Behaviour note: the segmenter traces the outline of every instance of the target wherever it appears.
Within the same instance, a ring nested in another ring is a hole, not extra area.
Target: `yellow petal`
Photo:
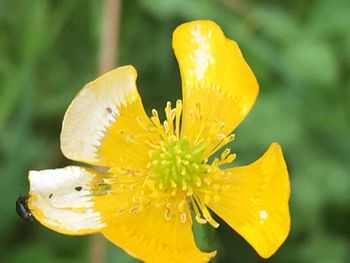
[[[261,257],[265,258],[269,257],[279,248],[286,238],[290,229],[290,219],[288,202],[290,194],[290,187],[288,173],[281,149],[278,144],[273,143],[261,158],[252,164],[245,166],[224,170],[221,177],[217,179],[216,184],[221,186],[219,192],[214,193],[212,189],[212,194],[218,197],[216,201],[212,197],[207,203],[208,206],[251,244]]]
[[[197,248],[192,234],[191,221],[187,219],[185,223],[181,222],[180,217],[175,214],[170,220],[166,220],[165,211],[163,207],[158,208],[151,206],[144,209],[142,213],[133,215],[127,214],[116,219],[113,225],[107,227],[102,232],[108,239],[118,246],[122,248],[130,254],[146,262],[151,262],[155,263],[162,262],[191,262],[195,263],[204,262],[208,262],[217,252],[206,253],[202,252]]]
[[[240,123],[250,110],[255,101],[258,91],[258,85],[254,75],[245,61],[237,44],[233,41],[226,38],[218,25],[210,21],[194,21],[180,26],[174,31],[173,38],[173,48],[178,61],[182,78],[183,104],[182,136],[187,136],[192,142],[197,143],[201,140],[208,140],[211,147],[215,146],[222,136],[231,133],[234,128]],[[220,134],[219,138],[212,138]]]
[[[35,218],[42,224],[51,229],[64,234],[77,235],[87,234],[97,232],[105,226],[100,213],[93,208],[93,195],[92,191],[95,178],[100,175],[92,170],[74,166],[69,166],[64,168],[29,172],[30,189],[28,202],[28,206]]]
[[[116,166],[127,169],[134,168],[145,167],[147,160],[147,153],[149,149],[147,142],[158,139],[149,132],[150,121],[143,108],[141,100],[136,87],[137,71],[131,66],[124,66],[116,69],[87,84],[78,94],[74,99],[66,112],[62,126],[61,139],[61,149],[65,156],[70,159],[105,166]]]

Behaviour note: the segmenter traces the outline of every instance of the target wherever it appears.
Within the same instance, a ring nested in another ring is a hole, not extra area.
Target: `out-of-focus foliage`
[[[273,140],[282,144],[289,168],[292,186],[291,206],[292,228],[288,240],[269,262],[332,263],[348,262],[350,242],[350,78],[350,0],[315,0],[311,1],[293,0],[280,1],[274,0],[247,1],[233,0],[129,0],[123,2],[120,42],[119,64],[134,64],[139,72],[139,88],[148,112],[152,107],[163,108],[167,100],[173,101],[181,97],[180,80],[176,62],[171,50],[171,35],[174,28],[182,22],[197,19],[211,19],[220,24],[227,36],[237,41],[260,83],[261,91],[256,104],[249,116],[236,131],[236,140],[230,145],[238,155],[236,165],[245,164],[257,159]],[[18,194],[28,191],[27,170],[61,167],[71,162],[63,158],[59,148],[60,127],[64,112],[74,95],[84,84],[96,77],[102,8],[100,0],[79,0],[0,0],[0,262],[87,262],[89,255],[89,242],[87,237],[70,237],[55,233],[35,223],[28,224],[20,220],[15,213],[14,204]],[[262,262],[247,243],[222,222],[216,234],[218,255],[214,262]],[[108,245],[108,262],[135,262],[114,246]]]

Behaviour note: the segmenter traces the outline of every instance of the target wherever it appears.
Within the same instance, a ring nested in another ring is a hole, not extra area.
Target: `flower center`
[[[203,157],[204,147],[202,144],[191,146],[186,138],[179,139],[175,139],[168,141],[170,142],[151,154],[152,174],[160,189],[181,189],[188,192],[190,196],[192,193],[193,186],[201,186],[201,177],[207,168]]]

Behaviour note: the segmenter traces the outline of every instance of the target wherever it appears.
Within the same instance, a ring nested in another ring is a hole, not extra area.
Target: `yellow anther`
[[[203,204],[201,200],[198,197],[194,196],[193,202],[195,205],[193,206],[197,206],[197,211],[199,210],[201,211],[203,216],[205,220],[209,223],[215,228],[216,228],[220,225],[211,217],[210,213],[207,208],[205,204]],[[199,213],[195,213],[198,215],[199,215]]]
[[[221,159],[226,159],[226,158],[230,153],[231,150],[228,148],[227,148],[222,152],[221,157]]]
[[[226,137],[226,135],[221,133],[219,134],[217,134],[216,137],[217,140],[224,140]]]
[[[182,182],[182,190],[185,191],[186,191],[187,187],[187,185],[185,179],[183,179]]]
[[[204,181],[206,185],[210,185],[212,181],[211,178],[207,177],[203,179],[205,180]]]
[[[185,223],[187,219],[187,216],[185,212],[181,212],[183,213],[180,213],[180,219],[182,223]]]
[[[157,110],[153,109],[152,110],[152,116],[156,118],[158,118],[158,114]]]
[[[230,163],[234,161],[236,158],[236,154],[230,154],[226,159],[226,163]]]
[[[206,220],[202,218],[199,214],[196,214],[195,218],[198,223],[201,224],[205,224],[208,222]]]
[[[178,211],[183,212],[185,209],[186,203],[187,202],[183,200],[179,202],[178,207]]]
[[[141,200],[140,196],[135,196],[132,198],[134,204],[135,203],[140,203],[141,201]]]
[[[182,104],[181,100],[177,100],[176,104],[176,108],[175,125],[175,134],[178,139],[180,135],[180,119],[182,112]]]
[[[167,208],[165,212],[165,217],[166,221],[170,221],[172,218],[173,214],[169,208]]]
[[[200,178],[198,177],[197,176],[196,183],[197,187],[200,187],[202,184],[202,182]]]
[[[168,135],[169,131],[169,126],[168,121],[165,120],[163,123],[164,129],[166,134],[167,133]]]
[[[176,182],[172,179],[170,181],[172,187],[174,188],[178,187],[177,186]]]
[[[188,196],[192,196],[193,194],[193,188],[192,187],[188,187],[186,195]]]

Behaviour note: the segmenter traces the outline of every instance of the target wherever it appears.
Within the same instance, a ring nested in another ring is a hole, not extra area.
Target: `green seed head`
[[[152,168],[153,170],[153,175],[160,188],[179,188],[183,190],[192,189],[195,185],[199,186],[201,183],[201,176],[206,169],[206,165],[204,162],[203,153],[204,149],[203,145],[190,146],[188,140],[184,138],[170,142],[153,153],[151,157]]]

